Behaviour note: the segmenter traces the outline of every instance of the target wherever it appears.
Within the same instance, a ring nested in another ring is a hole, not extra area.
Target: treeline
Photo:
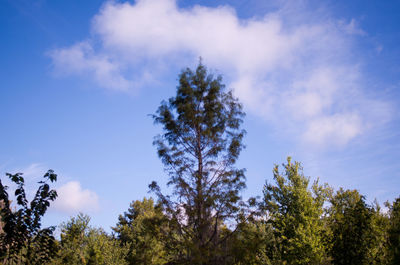
[[[231,234],[220,248],[212,254],[220,257],[219,261],[210,264],[345,264],[353,265],[362,264],[400,264],[400,197],[392,203],[387,203],[388,211],[383,212],[378,204],[368,205],[364,196],[357,191],[340,189],[334,192],[327,185],[321,186],[316,182],[309,184],[309,179],[302,174],[300,165],[289,160],[280,174],[277,167],[274,171],[274,183],[265,186],[263,199],[258,209],[253,211],[253,216],[240,222],[233,233],[228,224],[221,223],[219,228],[220,232],[219,238],[224,238],[227,234]],[[182,255],[190,255],[191,243],[179,238],[181,234],[170,224],[170,219],[164,212],[161,204],[155,204],[153,200],[145,198],[141,201],[133,201],[126,213],[122,214],[107,241],[96,239],[104,237],[104,232],[88,227],[88,217],[83,215],[78,216],[62,226],[61,247],[60,254],[63,261],[55,264],[183,264],[175,261]],[[204,264],[192,262],[188,264]],[[82,263],[85,259],[89,263]]]
[[[358,191],[341,189],[334,191],[327,185],[319,185],[317,181],[310,184],[310,179],[304,176],[300,164],[289,159],[280,172],[277,165],[274,170],[274,182],[264,185],[263,197],[241,222],[237,224],[234,231],[229,227],[230,223],[219,223],[218,228],[218,238],[224,239],[224,243],[211,254],[219,257],[219,261],[210,264],[383,264],[400,264],[400,197],[391,203],[387,202],[385,211],[376,203],[369,205]],[[0,244],[2,264],[119,264],[207,264],[205,263],[185,263],[178,259],[183,255],[191,255],[192,242],[185,242],[177,227],[165,211],[161,203],[155,203],[152,198],[133,201],[125,213],[120,216],[110,235],[101,229],[90,226],[90,217],[81,213],[59,226],[60,238],[56,240],[53,235],[54,227],[40,229],[40,219],[52,198],[52,192],[44,181],[30,205],[26,201],[23,188],[23,179],[21,175],[9,175],[19,186],[16,191],[17,201],[21,208],[16,212],[4,207],[4,195],[5,187],[1,185],[2,197]],[[50,171],[44,178],[56,175]]]
[[[156,198],[133,202],[125,213],[121,214],[110,235],[101,229],[90,227],[90,217],[81,214],[60,225],[61,234],[59,239],[54,238],[55,227],[41,228],[41,218],[58,194],[49,185],[58,178],[51,169],[45,176],[33,200],[28,202],[25,195],[24,180],[21,173],[6,175],[18,186],[14,193],[16,200],[11,206],[7,188],[0,182],[1,229],[0,234],[0,258],[3,264],[190,264],[198,265],[291,264],[400,264],[400,198],[386,203],[384,212],[377,202],[368,205],[365,197],[356,190],[334,190],[327,184],[320,185],[318,181],[310,182],[310,178],[304,176],[300,163],[288,159],[281,167],[277,166],[273,169],[273,181],[265,184],[262,195],[244,201],[240,195],[245,186],[245,169],[236,168],[235,164],[243,147],[242,140],[246,132],[241,127],[244,115],[242,106],[230,91],[226,92],[220,76],[215,78],[200,61],[195,71],[187,68],[180,73],[176,95],[167,101],[163,101],[153,117],[155,123],[162,126],[163,133],[155,137],[154,144],[168,176],[172,194],[164,194],[156,182],[150,183],[149,188]]]

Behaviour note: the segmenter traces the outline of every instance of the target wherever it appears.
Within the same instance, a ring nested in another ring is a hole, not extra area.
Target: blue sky
[[[249,1],[175,1],[171,0],[111,1],[56,1],[0,0],[0,69],[0,124],[0,174],[20,171],[25,173],[31,191],[47,169],[54,169],[59,175],[57,186],[60,196],[45,218],[45,224],[57,224],[80,211],[90,214],[93,223],[107,229],[116,223],[118,215],[127,209],[131,201],[149,196],[147,186],[154,179],[165,185],[166,175],[152,145],[153,137],[161,132],[148,115],[154,113],[161,101],[174,95],[179,71],[186,66],[195,67],[200,55],[212,72],[222,75],[225,83],[243,103],[247,115],[243,126],[247,130],[246,145],[238,165],[247,169],[247,189],[242,196],[261,195],[265,181],[271,181],[273,164],[282,164],[288,155],[303,163],[305,174],[336,187],[358,189],[371,203],[376,197],[381,203],[399,196],[400,178],[399,104],[400,98],[400,38],[399,23],[400,3],[396,1],[328,1]]]

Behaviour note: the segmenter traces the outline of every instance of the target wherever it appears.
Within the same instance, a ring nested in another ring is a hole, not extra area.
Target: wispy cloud
[[[140,0],[133,3],[107,2],[93,19],[92,28],[93,34],[92,39],[101,45],[96,49],[87,41],[79,43],[67,48],[55,50],[50,53],[56,68],[71,74],[89,73],[100,86],[113,89],[126,90],[133,89],[135,83],[144,84],[143,79],[152,80],[151,75],[139,75],[138,79],[128,78],[134,70],[145,74],[156,68],[160,63],[174,65],[181,62],[178,58],[189,58],[193,61],[202,56],[208,66],[218,69],[223,73],[238,97],[243,101],[247,110],[273,124],[280,130],[285,131],[307,144],[318,146],[335,145],[343,146],[356,137],[387,120],[390,115],[390,107],[385,101],[368,97],[364,90],[363,75],[356,58],[352,56],[354,38],[366,35],[355,19],[348,21],[315,15],[310,18],[310,13],[305,6],[285,4],[281,9],[266,14],[262,18],[240,19],[233,8],[226,6],[211,8],[197,5],[187,9],[179,8],[174,0]],[[121,66],[132,71],[121,71]]]
[[[6,172],[11,174],[22,173],[22,177],[24,178],[25,184],[25,189],[26,195],[28,200],[32,200],[37,190],[38,182],[42,180],[43,175],[47,172],[48,168],[46,168],[44,164],[40,163],[32,163],[26,167],[22,167],[11,169],[6,167]],[[0,178],[3,184],[4,185],[9,187],[8,193],[12,201],[15,201],[14,194],[16,186],[11,180],[4,175],[3,174]]]
[[[354,35],[359,35],[364,36],[368,34],[360,27],[360,26],[358,21],[354,19],[351,19],[350,22],[343,21],[345,20],[339,21],[339,26],[342,26],[343,29],[346,33]]]
[[[120,68],[117,62],[112,61],[107,55],[95,53],[89,42],[81,42],[70,47],[63,49],[57,49],[49,52],[49,55],[53,60],[55,67],[56,73],[67,75],[71,74],[84,75],[88,75],[93,78],[98,85],[102,87],[125,91],[128,90],[131,85],[130,81],[124,78],[120,72]]]
[[[31,181],[37,181],[41,180],[41,179],[48,169],[44,164],[40,163],[32,163],[26,167],[16,171],[23,173],[23,177],[28,180]]]

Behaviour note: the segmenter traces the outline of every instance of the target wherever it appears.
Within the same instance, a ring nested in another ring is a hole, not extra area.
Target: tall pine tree
[[[172,223],[176,226],[178,231],[177,244],[182,244],[185,249],[180,257],[175,263],[184,264],[223,264],[226,260],[224,253],[225,240],[232,233],[221,233],[221,227],[225,224],[233,225],[240,219],[241,203],[240,191],[245,187],[244,169],[238,169],[234,166],[243,147],[242,141],[245,131],[240,128],[244,115],[241,104],[233,96],[231,91],[225,91],[221,76],[215,77],[209,73],[204,65],[200,62],[195,71],[188,68],[179,74],[179,83],[175,97],[170,98],[168,102],[162,102],[154,118],[155,123],[162,125],[164,132],[155,139],[154,143],[157,147],[158,153],[169,175],[169,184],[173,187],[173,195],[164,195],[155,181],[150,186],[162,203]]]

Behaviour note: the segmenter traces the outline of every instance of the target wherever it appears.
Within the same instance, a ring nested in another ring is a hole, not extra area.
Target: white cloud
[[[65,49],[56,49],[49,53],[56,67],[56,71],[61,74],[70,74],[89,75],[93,77],[99,86],[119,90],[127,90],[130,86],[131,82],[124,78],[120,72],[120,66],[105,55],[100,55],[95,53],[91,45],[87,42],[82,42]]]
[[[94,212],[99,210],[99,200],[96,193],[88,189],[83,189],[79,181],[70,181],[64,184],[54,183],[49,183],[51,188],[57,190],[58,196],[54,202],[51,202],[51,210],[73,214],[80,212]],[[38,182],[43,180],[43,176],[49,169],[45,164],[39,163],[32,163],[26,167],[9,171],[12,175],[18,172],[22,173],[25,181],[25,190],[28,201],[31,201],[34,197],[39,186]],[[15,184],[7,178],[4,178],[3,184],[10,187],[9,194],[14,201],[14,192],[16,188]],[[54,173],[59,174],[59,171]]]
[[[68,213],[73,214],[80,212],[97,211],[99,207],[98,197],[96,193],[87,189],[83,189],[78,181],[70,181],[60,187],[56,189],[58,194],[57,199],[53,202],[51,207],[55,210]]]
[[[351,139],[360,134],[363,128],[360,119],[359,115],[350,113],[340,114],[335,115],[316,118],[311,120],[308,124],[306,130],[303,135],[303,139],[309,142],[320,144],[328,143],[338,145],[342,145],[347,143]]]
[[[248,111],[274,124],[278,130],[288,131],[309,144],[314,144],[319,146],[335,144],[343,145],[365,132],[369,128],[378,124],[388,116],[388,112],[381,111],[380,118],[371,118],[368,104],[383,106],[382,110],[388,110],[386,102],[364,96],[363,77],[359,70],[358,63],[352,56],[352,39],[365,33],[354,19],[347,23],[342,20],[327,19],[325,15],[319,18],[317,11],[310,12],[301,5],[284,5],[280,10],[268,13],[262,18],[239,19],[234,9],[228,6],[210,8],[197,5],[187,9],[179,8],[174,0],[139,0],[134,3],[107,2],[93,20],[92,26],[93,38],[101,44],[100,48],[94,49],[89,42],[79,43],[69,48],[61,49],[52,52],[53,60],[57,68],[64,69],[72,73],[91,72],[96,81],[103,86],[113,89],[127,89],[146,84],[139,74],[139,80],[126,78],[121,71],[120,64],[134,72],[148,73],[162,63],[167,65],[176,66],[189,57],[192,61],[202,56],[209,67],[215,68],[222,72]],[[151,75],[145,75],[151,80]]]

